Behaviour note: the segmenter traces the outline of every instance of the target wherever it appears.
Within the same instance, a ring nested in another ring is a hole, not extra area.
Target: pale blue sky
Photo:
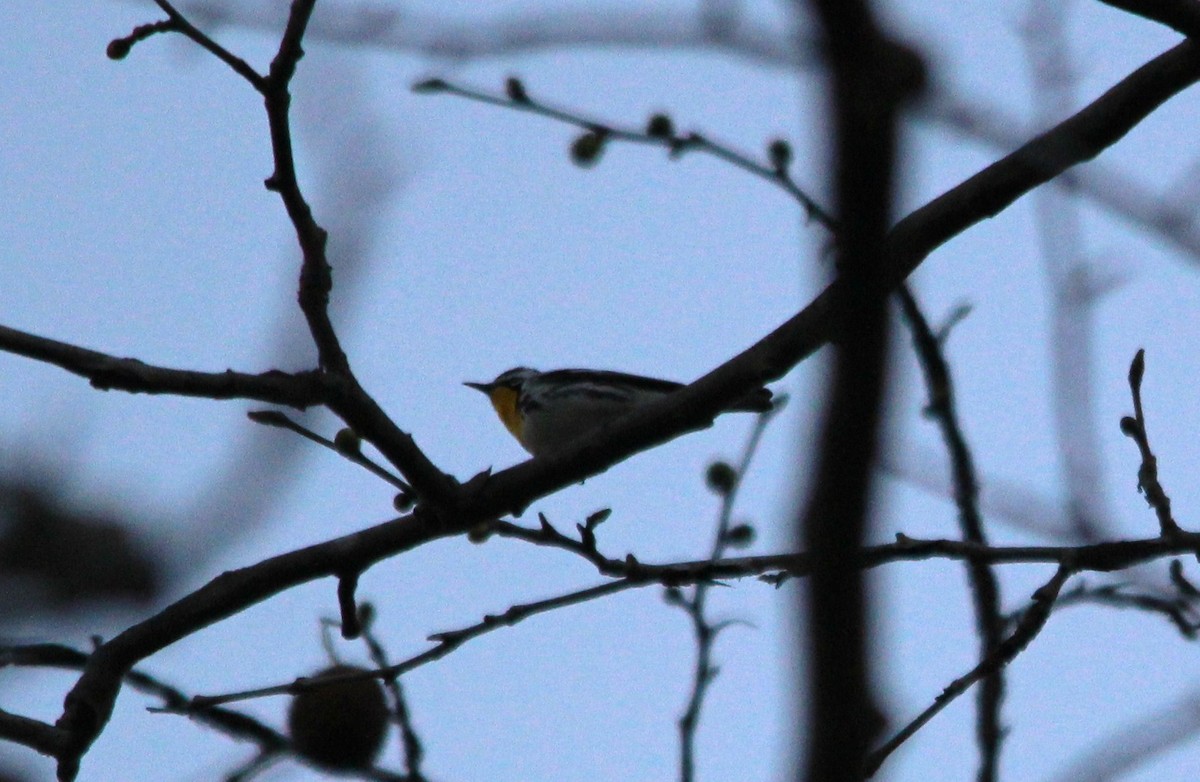
[[[656,110],[751,153],[779,134],[794,140],[796,181],[824,196],[821,80],[723,52],[574,47],[452,64],[390,49],[311,44],[300,70],[296,103],[302,183],[333,238],[335,319],[361,382],[439,465],[461,477],[524,458],[478,394],[460,386],[515,365],[604,367],[690,380],[743,349],[807,302],[822,277],[822,236],[780,191],[714,160],[615,144],[592,171],[574,167],[565,152],[576,132],[546,120],[445,97],[411,95],[412,82],[434,74],[490,90],[517,73],[534,96],[616,123],[637,125]],[[311,361],[295,299],[297,253],[281,205],[260,183],[271,171],[262,105],[248,85],[182,39],[146,41],[120,64],[103,57],[107,41],[158,15],[151,2],[13,2],[0,5],[1,324],[155,363],[203,370],[299,368]],[[246,421],[247,404],[99,393],[62,371],[0,354],[0,436],[13,459],[54,464],[70,501],[144,509],[147,532],[196,564],[183,585],[391,517],[389,487],[333,456]],[[676,719],[688,695],[693,649],[686,618],[651,588],[544,616],[482,638],[405,679],[433,780],[670,779],[676,775]],[[1063,493],[1049,397],[1048,297],[1029,198],[936,251],[913,280],[934,321],[963,301],[975,308],[948,343],[965,428],[982,471],[1055,501]],[[1126,281],[1096,308],[1096,402],[1109,502],[1121,536],[1153,535],[1156,522],[1135,490],[1136,450],[1116,429],[1130,405],[1124,374],[1137,347],[1147,348],[1146,404],[1151,437],[1181,524],[1192,528],[1196,475],[1197,258],[1084,200],[1084,253]],[[1009,671],[1005,778],[1047,781],[1107,733],[1196,690],[1197,655],[1162,619],[1108,609],[1065,609]],[[749,580],[713,592],[713,613],[750,622],[725,634],[697,751],[700,780],[784,778],[794,753],[791,618],[796,594]],[[379,630],[395,659],[424,650],[428,633],[465,626],[506,607],[600,582],[598,574],[569,555],[510,542],[444,541],[375,567],[359,591],[379,607]],[[603,551],[658,562],[702,556],[718,506],[700,479],[709,459],[737,456],[751,421],[734,415],[535,505],[565,530],[601,506],[615,510],[599,534]],[[896,727],[972,665],[977,649],[961,565],[933,562],[896,564],[876,572],[880,683]],[[190,692],[209,694],[283,682],[323,665],[316,619],[337,613],[332,580],[293,590],[152,656],[143,668]],[[1031,116],[1028,68],[1020,37],[1026,2],[894,2],[887,13],[930,56],[938,79],[1022,124]],[[80,779],[218,779],[250,752],[181,718],[147,713],[148,700],[123,693],[113,723],[85,759]],[[738,515],[758,524],[757,553],[786,546],[823,358],[818,355],[778,384],[794,401],[768,434]],[[1070,28],[1082,101],[1176,41],[1151,23],[1080,1]],[[1187,91],[1100,160],[1157,191],[1189,178],[1199,103]],[[923,118],[905,132],[902,205],[916,207],[1002,154],[1000,150]],[[967,779],[975,770],[971,696],[930,722],[881,772],[889,780]],[[958,536],[953,504],[906,481],[882,479],[875,536]],[[902,464],[939,442],[919,413],[923,392],[902,331],[889,453]],[[54,719],[71,676],[0,671],[0,707]],[[83,646],[92,633],[110,636],[142,615],[114,610],[49,626],[35,620],[3,632]],[[1198,751],[1193,743],[1126,777],[1157,781],[1193,777]],[[1002,568],[1005,608],[1018,608],[1049,570]],[[262,68],[274,38],[230,28],[218,37]],[[0,748],[0,757],[48,780],[52,764],[23,749]],[[288,480],[244,469],[284,452],[299,454]],[[989,526],[998,541],[1043,540],[998,518]],[[279,725],[285,701],[267,698],[246,707]],[[478,4],[412,3],[469,18]],[[747,2],[754,19],[778,23],[777,6]],[[267,779],[316,778],[283,763]],[[281,343],[302,346],[292,359],[277,359]],[[308,419],[331,435],[329,416]]]

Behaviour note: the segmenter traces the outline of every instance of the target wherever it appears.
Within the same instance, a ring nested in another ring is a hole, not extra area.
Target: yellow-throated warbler
[[[683,387],[682,383],[610,371],[574,369],[565,369],[543,372],[519,366],[502,373],[490,383],[468,382],[464,384],[487,394],[499,417],[509,431],[530,454],[539,455],[556,450],[591,430],[637,406],[660,398]],[[771,408],[772,392],[762,387],[730,407],[728,411],[763,412]]]

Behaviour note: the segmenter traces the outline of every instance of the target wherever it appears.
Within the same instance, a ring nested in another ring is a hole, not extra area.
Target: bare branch
[[[894,736],[870,754],[866,767],[866,776],[872,776],[895,750],[943,709],[975,683],[995,670],[1004,667],[1023,651],[1042,629],[1049,617],[1062,586],[1073,572],[1069,566],[1061,565],[1051,580],[1037,590],[1032,597],[1032,603],[1010,635],[971,671],[953,681],[938,695],[933,704],[915,718]]]
[[[363,433],[408,479],[420,497],[451,505],[457,492],[456,482],[432,465],[409,436],[401,431],[355,381],[334,374],[312,371],[291,374],[276,370],[255,375],[237,372],[208,373],[159,367],[130,358],[121,358],[31,334],[0,325],[0,351],[14,353],[57,366],[88,379],[94,387],[103,390],[115,389],[135,393],[169,394],[216,399],[250,399],[301,408],[324,404],[336,412],[357,432]]]
[[[902,309],[913,334],[913,342],[925,376],[929,401],[926,410],[936,421],[949,452],[953,475],[954,495],[964,541],[987,545],[978,500],[978,484],[973,458],[958,422],[952,377],[942,352],[942,344],[929,325],[907,284],[902,284],[898,291]],[[1001,710],[1005,689],[1002,667],[998,667],[984,677],[977,702],[976,730],[981,759],[977,779],[981,782],[989,782],[996,779],[1002,735]],[[972,560],[967,569],[974,601],[976,626],[980,637],[981,659],[989,657],[1002,643],[1004,627],[1001,615],[999,584],[989,564]]]
[[[59,367],[89,380],[92,386],[101,390],[115,389],[135,393],[168,394],[216,399],[253,399],[302,409],[321,403],[324,394],[315,373],[287,373],[275,370],[259,374],[249,374],[231,371],[212,373],[157,367],[132,358],[120,358],[0,325],[0,351],[17,354]]]
[[[544,600],[512,606],[500,615],[486,615],[481,622],[458,630],[440,632],[429,637],[436,645],[425,651],[400,662],[378,670],[325,678],[320,681],[304,678],[285,684],[213,696],[195,696],[190,703],[190,709],[204,709],[232,702],[273,695],[294,694],[311,688],[368,678],[395,678],[446,656],[468,641],[503,627],[512,626],[534,616],[563,607],[582,603],[632,588],[645,585],[645,581],[632,578],[609,582]]]
[[[184,35],[211,53],[257,89],[261,88],[264,78],[242,59],[234,55],[192,24],[166,0],[155,0],[156,5],[169,17],[162,21],[140,25],[128,35],[114,39],[109,44],[106,51],[108,58],[115,60],[121,60],[128,56],[133,46],[157,34],[174,32]]]
[[[1171,28],[1187,37],[1200,37],[1200,7],[1188,0],[1100,0],[1105,4],[1160,23]]]
[[[958,540],[922,540],[899,535],[894,543],[862,547],[857,557],[850,560],[855,567],[869,569],[896,562],[941,559],[999,564],[1071,564],[1076,571],[1114,572],[1165,557],[1186,554],[1200,554],[1200,533],[1181,532],[1179,536],[1111,541],[1075,546],[990,546]],[[555,532],[557,539],[538,531],[503,522],[497,533],[567,550],[585,557],[595,565],[599,573],[617,578],[631,577],[665,586],[680,586],[696,582],[778,574],[772,581],[808,576],[812,569],[812,557],[807,551],[661,564],[644,563],[630,555],[623,560],[594,555],[587,546]]]
[[[70,735],[55,726],[30,718],[8,712],[0,708],[0,737],[28,747],[49,757],[59,757],[69,746]]]
[[[400,728],[402,750],[408,779],[412,782],[423,782],[424,778],[420,769],[424,756],[424,747],[415,729],[406,697],[399,676],[384,677],[384,682],[391,696],[393,712]],[[386,651],[381,642],[373,632],[374,609],[368,604],[363,604],[361,611],[362,638],[367,647],[372,661],[377,668],[389,668],[391,664]]]
[[[172,29],[183,34],[219,59],[247,81],[257,90],[261,91],[263,84],[263,77],[244,61],[227,50],[193,25],[166,0],[155,0],[156,5],[168,15]]]
[[[361,452],[356,435],[349,429],[340,430],[336,440],[330,440],[319,435],[275,410],[251,411],[246,416],[251,420],[262,425],[277,427],[291,431],[340,455],[353,463],[362,467],[406,494],[411,494],[413,490],[411,486],[376,463]],[[348,437],[343,438],[343,433],[349,433]]]
[[[483,103],[535,114],[583,129],[588,133],[579,140],[591,138],[596,147],[588,153],[591,157],[581,161],[576,149],[576,161],[589,166],[599,154],[603,144],[614,141],[657,146],[667,150],[673,160],[691,151],[703,152],[778,186],[794,198],[804,209],[808,217],[819,222],[831,230],[835,228],[833,218],[792,179],[784,158],[791,156],[781,139],[770,145],[777,162],[766,164],[698,132],[677,133],[670,118],[662,114],[652,116],[644,129],[621,127],[587,118],[577,113],[557,108],[531,98],[520,81],[510,77],[506,98],[451,83],[441,79],[429,79],[413,85],[413,91],[422,94],[449,94]]]
[[[870,534],[869,503],[884,400],[888,346],[887,293],[898,280],[888,279],[884,269],[889,259],[886,237],[893,220],[893,196],[898,176],[895,157],[901,108],[924,87],[925,66],[918,54],[886,35],[876,22],[869,3],[843,0],[815,0],[812,8],[820,21],[832,84],[834,200],[838,232],[836,285],[842,286],[840,333],[835,348],[830,401],[822,419],[813,493],[795,521],[795,535],[811,553],[811,586],[806,601],[799,601],[803,657],[808,681],[804,710],[808,713],[804,778],[813,782],[836,782],[858,779],[866,753],[884,722],[876,700],[870,662],[869,599],[862,574],[850,565]]]
[[[301,191],[296,172],[289,116],[291,102],[290,83],[303,52],[301,42],[316,0],[297,0],[291,5],[285,30],[267,76],[258,88],[264,98],[275,168],[265,183],[268,189],[278,193],[293,224],[302,253],[298,300],[317,349],[320,367],[343,376],[354,383],[348,359],[341,347],[328,315],[329,294],[332,288],[332,273],[326,255],[327,233],[313,218],[312,211]]]
[[[1166,537],[1179,534],[1180,528],[1172,515],[1170,499],[1158,480],[1157,460],[1150,447],[1146,430],[1141,397],[1141,385],[1144,374],[1144,350],[1139,349],[1130,366],[1129,379],[1135,412],[1133,417],[1125,416],[1121,421],[1121,431],[1136,442],[1142,457],[1142,462],[1138,471],[1138,489],[1144,494],[1149,505],[1155,510],[1163,536]]]
[[[695,737],[708,688],[716,678],[718,669],[712,662],[713,647],[720,631],[727,623],[713,624],[706,613],[710,581],[698,581],[688,595],[668,591],[668,595],[677,594],[678,598],[668,601],[684,610],[688,615],[693,631],[696,647],[691,694],[684,710],[678,721],[680,737],[680,782],[692,782],[695,776]],[[777,401],[772,409],[758,415],[736,467],[720,462],[709,466],[709,486],[719,493],[721,500],[709,561],[719,561],[731,545],[736,545],[730,536],[730,522],[739,491],[767,426],[780,409],[783,402]],[[728,482],[712,479],[715,469],[720,473],[723,466],[728,472]]]

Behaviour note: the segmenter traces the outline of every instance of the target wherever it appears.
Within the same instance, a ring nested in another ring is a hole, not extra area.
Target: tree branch
[[[1178,535],[1181,529],[1172,514],[1170,499],[1158,479],[1157,460],[1149,444],[1141,396],[1141,386],[1144,374],[1144,349],[1139,349],[1131,363],[1128,376],[1135,412],[1133,417],[1125,416],[1121,421],[1121,431],[1136,442],[1142,458],[1138,473],[1138,488],[1155,511],[1163,537]]]
[[[179,639],[288,588],[321,577],[361,571],[371,563],[457,531],[430,518],[432,514],[419,509],[410,516],[376,526],[348,536],[267,559],[255,565],[222,574],[203,587],[99,646],[90,658],[84,672],[65,698],[63,714],[55,725],[61,734],[57,753],[60,780],[72,780],[78,771],[79,759],[102,730],[110,715],[124,676],[134,664]]]
[[[608,142],[621,142],[661,147],[667,151],[673,160],[691,152],[705,153],[781,188],[803,207],[807,216],[832,229],[834,225],[832,217],[791,178],[787,163],[782,157],[790,157],[790,148],[780,139],[772,144],[779,158],[770,165],[759,162],[749,155],[718,142],[697,131],[679,133],[667,114],[653,114],[644,128],[624,127],[591,119],[531,98],[522,82],[514,78],[508,80],[505,98],[436,78],[419,82],[412,87],[413,91],[422,94],[447,94],[494,106],[530,113],[583,129],[588,132],[575,143],[590,137],[594,146],[588,157],[574,156],[580,165],[592,165]]]
[[[295,169],[289,114],[291,105],[290,82],[304,53],[301,44],[316,0],[295,0],[291,5],[285,30],[267,76],[259,88],[265,103],[275,168],[265,183],[268,189],[278,193],[293,224],[302,253],[298,300],[318,352],[318,363],[321,368],[342,376],[355,385],[348,358],[341,347],[328,314],[329,295],[332,288],[332,272],[326,256],[328,234],[313,218],[311,208],[302,194]]]
[[[926,411],[937,423],[949,453],[953,476],[954,496],[964,540],[975,544],[987,545],[978,503],[978,483],[973,459],[958,421],[952,377],[942,352],[942,344],[934,334],[907,284],[902,284],[898,291],[902,309],[913,335],[914,346],[924,374],[929,400]],[[996,779],[1002,735],[1001,710],[1005,689],[1002,667],[998,667],[984,677],[976,705],[976,733],[980,751],[979,782],[991,782]],[[967,570],[974,602],[976,627],[980,638],[980,658],[985,659],[999,647],[1003,639],[1004,624],[1001,616],[999,584],[990,566],[983,562],[969,560]]]
[[[765,24],[744,13],[735,26],[715,30],[705,24],[701,8],[649,9],[638,5],[636,15],[623,7],[517,10],[463,21],[444,13],[423,14],[419,8],[359,2],[352,6],[331,4],[309,27],[309,36],[348,46],[364,46],[417,54],[456,65],[480,59],[510,57],[549,49],[598,47],[686,51],[715,51],[790,72],[817,64],[816,47],[807,30],[797,31],[790,26]],[[1112,167],[1096,162],[1064,186],[1175,245],[1195,264],[1200,257],[1200,233],[1191,211]],[[1002,150],[1022,145],[1025,121],[992,105],[982,104],[944,83],[934,84],[929,96],[914,111],[920,117]],[[275,33],[285,21],[285,10],[278,0],[240,0],[235,3],[198,0],[184,4],[190,13],[215,25],[223,24]],[[1196,16],[1189,0],[1118,0],[1112,4],[1167,24],[1166,18],[1143,10],[1183,9],[1186,18]]]
[[[691,694],[678,723],[680,738],[680,782],[693,782],[695,775],[695,737],[708,689],[717,676],[719,668],[712,661],[714,644],[721,631],[730,626],[728,622],[714,623],[707,615],[707,600],[712,581],[702,580],[696,582],[689,594],[667,589],[668,602],[685,611],[692,627],[696,648]],[[774,407],[758,415],[736,468],[721,461],[709,465],[708,486],[719,494],[721,502],[708,561],[719,561],[730,547],[740,544],[730,535],[732,514],[740,490],[767,425],[780,410],[783,402],[777,400]],[[714,473],[727,476],[713,479]]]
[[[1189,0],[1100,0],[1105,4],[1165,25],[1187,37],[1193,38],[1200,37],[1200,6]]]
[[[368,440],[405,475],[418,495],[443,507],[453,507],[459,492],[457,482],[432,464],[408,434],[401,431],[354,380],[345,376],[318,371],[291,373],[274,370],[255,375],[228,370],[221,373],[209,373],[153,366],[133,358],[120,358],[0,325],[0,351],[21,355],[59,367],[89,380],[92,386],[102,390],[116,389],[132,393],[168,394],[215,399],[249,399],[300,408],[323,404],[335,412],[358,433]]]
[[[1010,635],[972,670],[947,685],[931,705],[883,745],[870,754],[865,770],[867,776],[872,776],[895,750],[937,714],[980,679],[1007,665],[1028,646],[1044,626],[1049,617],[1061,588],[1074,571],[1067,565],[1060,565],[1054,576],[1034,593],[1032,603]]]
[[[892,221],[899,116],[903,104],[923,87],[925,66],[918,56],[879,29],[868,1],[816,0],[812,5],[824,33],[824,52],[832,79],[834,214],[838,224],[836,285],[843,289],[838,313],[841,319],[830,384],[831,397],[822,421],[813,493],[796,519],[795,534],[810,553],[812,569],[807,600],[799,601],[801,634],[799,646],[808,683],[802,708],[807,714],[804,779],[814,782],[848,782],[859,779],[865,755],[884,721],[876,700],[870,661],[869,599],[862,574],[851,564],[869,535],[869,502],[887,378],[888,324],[886,297],[893,282],[881,274],[886,258],[885,238]]]
[[[0,325],[0,351],[16,354],[59,367],[89,380],[92,386],[101,390],[118,390],[134,393],[165,394],[216,399],[251,399],[302,409],[322,403],[324,395],[321,384],[315,373],[307,372],[292,374],[274,370],[259,374],[249,374],[228,370],[219,374],[153,366],[132,358],[121,358],[43,337]]]
[[[1200,78],[1200,50],[1188,41],[1151,60],[1081,111],[899,221],[888,235],[882,277],[889,287],[897,285],[937,247],[973,225],[1000,212],[1018,198],[1076,164],[1089,160],[1117,141],[1164,102]],[[724,408],[753,389],[777,379],[832,338],[840,330],[845,284],[836,281],[793,317],[745,351],[668,398],[645,405],[598,431],[595,436],[550,456],[533,459],[486,478],[478,495],[466,501],[470,508],[486,508],[493,517],[523,510],[533,500],[563,485],[583,480],[626,458],[683,432],[703,427]]]
[[[480,622],[458,630],[435,633],[428,638],[436,644],[427,650],[400,662],[377,670],[324,678],[319,681],[303,677],[290,683],[212,696],[195,696],[189,704],[188,709],[205,709],[233,702],[274,695],[294,694],[308,689],[367,678],[393,679],[446,656],[468,641],[503,627],[510,627],[539,614],[607,596],[618,592],[652,583],[630,577],[622,580],[612,581],[540,601],[514,605],[499,615],[486,615]]]

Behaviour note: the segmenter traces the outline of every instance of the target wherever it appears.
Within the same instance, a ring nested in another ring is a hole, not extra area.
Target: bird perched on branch
[[[486,393],[503,424],[528,452],[536,456],[555,451],[586,433],[640,405],[655,401],[683,387],[682,383],[605,370],[565,369],[544,372],[524,367],[518,367],[504,372],[489,383],[465,382],[467,386]],[[764,412],[772,408],[772,391],[761,387],[729,407],[727,411]]]

